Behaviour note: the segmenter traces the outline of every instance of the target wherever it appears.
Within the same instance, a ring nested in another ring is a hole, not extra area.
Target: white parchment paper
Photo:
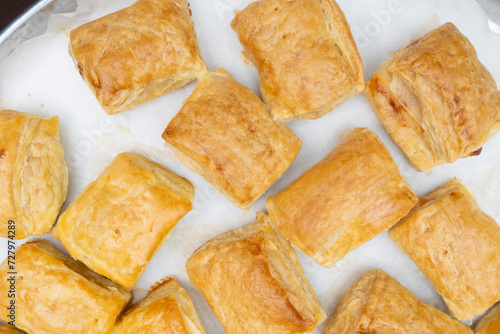
[[[136,300],[143,297],[151,285],[167,275],[174,276],[189,292],[208,332],[216,334],[224,331],[201,295],[188,280],[184,265],[191,253],[212,237],[254,221],[256,212],[265,209],[265,198],[283,188],[332,150],[342,137],[355,127],[367,127],[376,133],[387,146],[409,183],[419,195],[423,195],[455,176],[465,182],[477,196],[481,208],[500,222],[500,134],[485,144],[481,156],[456,161],[453,165],[439,166],[424,174],[412,169],[403,154],[390,139],[374,115],[363,95],[355,97],[321,119],[295,121],[288,126],[303,140],[302,152],[284,175],[247,213],[235,207],[203,179],[183,166],[169,149],[165,147],[160,134],[195,87],[196,82],[128,112],[113,116],[106,115],[75,69],[67,50],[69,31],[84,23],[132,4],[133,0],[80,0],[76,13],[52,16],[47,34],[20,45],[12,55],[0,63],[0,98],[6,108],[60,118],[61,138],[69,168],[69,194],[64,210],[82,189],[95,178],[117,153],[127,150],[142,154],[190,180],[195,186],[194,210],[179,222],[171,238],[151,262],[142,278],[133,290]],[[492,73],[496,81],[500,83],[500,36],[489,31],[486,15],[474,0],[338,0],[349,21],[364,63],[366,80],[394,52],[411,40],[450,20],[472,41],[482,62]],[[424,301],[446,311],[443,301],[426,278],[411,260],[398,250],[397,246],[384,233],[349,254],[333,268],[326,269],[298,251],[300,261],[327,314],[331,315],[344,291],[359,277],[372,268],[384,269]],[[241,62],[242,48],[230,26],[234,9],[243,9],[251,0],[190,0],[194,20],[203,57],[211,70],[223,67],[230,71],[236,80],[250,88],[260,96],[256,69]],[[6,256],[6,240],[0,240],[0,252],[2,259]],[[53,242],[64,251],[60,243],[50,235],[45,235]],[[314,333],[321,333],[322,325]]]

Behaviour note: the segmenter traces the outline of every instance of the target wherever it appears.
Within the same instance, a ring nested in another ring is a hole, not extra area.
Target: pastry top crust
[[[130,153],[123,153],[118,155],[110,165],[106,167],[97,180],[89,184],[61,216],[52,234],[61,241],[71,255],[102,275],[109,278],[130,290],[140,277],[151,259],[161,247],[162,243],[167,240],[172,229],[183,216],[192,209],[191,201],[195,190],[189,181],[136,154]]]
[[[249,209],[252,205],[286,170],[293,161],[301,148],[301,140],[289,129],[272,121],[262,102],[251,90],[236,82],[226,70],[219,69],[214,72],[208,73],[200,79],[194,92],[184,103],[183,107],[166,128],[163,137],[181,160],[190,168],[201,175],[236,205],[244,209]]]
[[[364,75],[362,62],[344,14],[334,0],[260,0],[252,3],[236,15],[231,25],[238,35],[246,57],[257,67],[263,99],[270,109],[273,119],[286,122],[302,118],[319,118],[349,98],[355,96],[364,89]]]
[[[207,334],[200,320],[189,295],[172,277],[167,277],[152,288],[146,297],[130,308],[122,315],[115,325],[114,334],[160,333],[185,334]]]
[[[391,334],[395,333],[418,334],[473,334],[472,330],[465,325],[432,306],[421,301],[409,290],[404,287],[395,279],[381,270],[371,270],[360,278],[346,291],[333,315],[328,321],[322,334],[340,334],[363,333]]]
[[[204,295],[207,301],[227,333],[302,333],[311,332],[326,318],[325,314],[304,274],[294,251],[284,237],[270,225],[270,221],[267,215],[259,213],[255,223],[224,234],[213,239],[198,249],[187,261],[186,268],[191,281]]]
[[[71,31],[69,50],[81,75],[95,94],[106,113],[113,114],[127,110],[152,98],[162,94],[167,91],[153,91],[164,89],[153,86],[167,80],[173,81],[171,90],[180,88],[176,81],[182,86],[191,81],[206,70],[205,65],[201,57],[188,3],[186,0],[139,0],[131,6],[83,25]],[[143,96],[139,96],[146,89]]]
[[[500,302],[491,310],[488,313],[477,325],[474,332],[477,334],[496,334],[500,333]]]
[[[293,244],[320,264],[330,267],[349,252],[397,223],[400,218],[404,217],[417,202],[417,197],[405,180],[386,148],[376,135],[366,128],[356,128],[339,143],[325,158],[310,169],[279,193],[269,197],[266,204],[271,217],[278,228]]]
[[[483,313],[500,299],[500,228],[496,222],[479,208],[473,196],[464,185],[455,178],[419,200],[419,204],[409,215],[390,230],[389,236],[417,265],[433,284],[437,291],[442,296],[450,311],[457,319],[466,320]]]
[[[4,238],[8,237],[8,220],[15,221],[15,239],[21,239],[35,235],[42,235],[50,231],[66,198],[68,183],[68,174],[62,146],[59,140],[59,120],[57,116],[47,119],[31,114],[27,114],[11,110],[2,110],[0,114],[0,187],[1,191],[0,200],[0,236]]]
[[[41,240],[25,243],[16,249],[16,269],[17,273],[16,282],[16,326],[30,333],[37,334],[62,333],[87,333],[92,334],[111,333],[116,318],[123,308],[131,300],[131,294],[115,283],[95,273],[80,263],[59,252],[53,245],[46,241]],[[0,290],[1,294],[0,305],[5,310],[11,301],[7,298],[10,284],[7,280],[8,264],[6,259],[0,267],[1,271]],[[7,312],[0,312],[0,318],[6,321],[10,321],[6,316]]]
[[[398,51],[377,71],[367,85],[365,93],[376,114],[394,141],[404,152],[415,169],[419,171],[424,171],[441,164],[451,163],[460,158],[479,154],[478,149],[500,129],[500,93],[492,76],[480,62],[472,43],[451,23],[446,23]]]

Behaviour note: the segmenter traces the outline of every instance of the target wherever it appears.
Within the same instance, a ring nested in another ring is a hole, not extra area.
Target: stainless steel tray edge
[[[9,55],[18,45],[27,40],[43,34],[47,28],[48,18],[55,13],[63,13],[75,11],[77,7],[77,0],[41,0],[35,3],[22,14],[9,24],[4,30],[0,32],[0,61]]]

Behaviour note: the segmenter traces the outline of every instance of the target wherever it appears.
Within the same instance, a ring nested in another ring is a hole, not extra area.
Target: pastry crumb
[[[119,129],[127,133],[131,133],[132,132],[131,129],[130,129],[127,127],[117,124],[115,126]]]
[[[348,126],[349,127],[345,127],[344,129],[340,131],[338,135],[339,139],[342,139],[353,130],[352,128]]]
[[[244,50],[241,54],[240,60],[243,65],[247,66],[251,66],[252,64],[249,60],[247,56],[246,57]]]

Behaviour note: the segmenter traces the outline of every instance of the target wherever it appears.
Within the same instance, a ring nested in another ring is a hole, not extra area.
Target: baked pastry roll
[[[24,332],[19,331],[13,327],[9,326],[6,326],[0,325],[0,334],[21,334]]]
[[[149,262],[169,237],[174,226],[192,207],[191,201],[195,190],[189,181],[136,154],[130,153],[121,153],[108,165],[97,179],[86,187],[83,191],[60,217],[52,234],[61,241],[72,257],[86,264],[89,268],[123,286],[126,290],[130,290],[139,279]]]
[[[80,74],[93,92],[106,113],[114,114],[129,110],[159,96],[177,89],[189,83],[207,69],[201,57],[188,2],[184,0],[138,0],[133,5],[83,25],[71,31],[70,36],[69,51]]]
[[[337,147],[318,163],[276,195],[268,197],[266,205],[270,216],[277,227],[290,242],[323,266],[332,267],[336,261],[344,257],[348,252],[357,248],[392,226],[408,213],[417,201],[417,197],[405,180],[386,148],[376,135],[366,128],[356,128],[339,143]]]
[[[500,93],[493,78],[484,66],[479,62],[475,49],[468,39],[451,23],[447,23],[401,49],[382,65],[367,84],[365,94],[375,113],[391,137],[406,155],[413,167],[420,172],[445,163],[451,163],[460,158],[478,155],[482,145],[500,129]]]
[[[15,325],[19,328],[33,334],[59,333],[74,334],[86,333],[93,334],[111,334],[116,317],[131,299],[131,294],[115,283],[95,273],[80,263],[63,254],[48,242],[40,240],[20,245],[15,252],[15,270],[18,275],[13,275],[7,258],[0,266],[0,307],[5,311],[11,305],[11,301],[15,301]],[[7,316],[9,312],[3,311],[0,316],[5,322],[13,321]],[[11,284],[15,285],[14,299],[9,299],[8,295],[12,289]],[[15,281],[8,280],[15,276]]]
[[[226,70],[220,69],[208,74],[199,79],[198,85],[193,93],[184,103],[183,107],[166,128],[163,137],[184,164],[202,176],[229,199],[233,203],[243,209],[249,209],[253,204],[286,170],[296,157],[301,147],[301,140],[289,129],[283,125],[277,125],[271,119],[262,102],[251,90],[236,82]]]
[[[178,284],[174,278],[168,277],[151,289],[146,297],[126,311],[115,324],[114,330],[114,334],[145,334],[156,333],[185,334],[207,334],[198,316],[191,299],[185,290]]]
[[[236,32],[244,49],[244,55],[257,67],[262,96],[274,120],[287,122],[303,118],[313,119],[323,116],[343,102],[360,93],[364,88],[364,75],[362,62],[350,29],[343,12],[334,0],[260,0],[252,3],[236,15],[231,25]]]
[[[474,332],[477,334],[496,334],[500,333],[500,304],[497,304],[477,325]]]
[[[334,313],[328,321],[322,334],[378,333],[433,334],[473,334],[472,330],[465,325],[432,306],[421,301],[409,290],[404,287],[395,279],[381,270],[371,270],[355,282],[344,294]]]
[[[458,319],[463,320],[482,314],[500,299],[500,228],[496,222],[479,208],[473,196],[464,185],[455,178],[421,199],[415,209],[404,219],[390,230],[389,236],[417,265],[433,284],[438,293],[442,296],[451,313]]]
[[[203,294],[227,333],[302,333],[311,332],[327,317],[299,264],[298,258],[288,242],[270,223],[269,217],[262,213],[258,213],[256,222],[239,229],[228,232],[211,240],[197,250],[188,260],[186,264],[187,273],[192,282]]]
[[[59,140],[59,120],[57,116],[48,119],[35,115],[9,110],[2,110],[0,116],[0,237],[20,239],[35,235],[42,235],[50,231],[66,198],[68,183],[68,173],[65,161],[63,148]]]

